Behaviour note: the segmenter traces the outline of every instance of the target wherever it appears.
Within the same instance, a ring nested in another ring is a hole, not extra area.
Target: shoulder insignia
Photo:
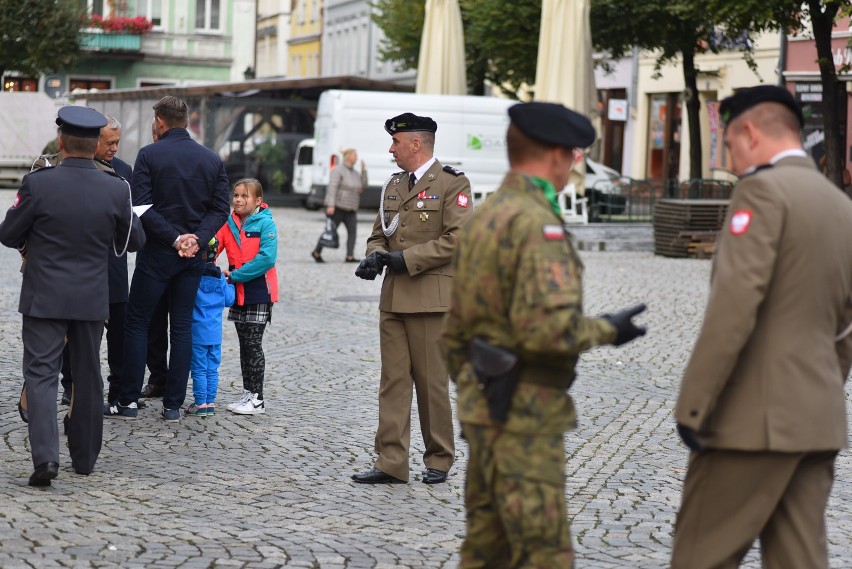
[[[443,170],[455,176],[460,176],[464,174],[465,173],[451,166],[445,166],[444,165]]]
[[[748,231],[752,217],[752,212],[749,210],[736,210],[731,218],[730,225],[730,233],[735,236],[743,235]]]
[[[559,241],[564,240],[565,236],[565,231],[563,225],[553,224],[543,225],[542,230],[544,239],[548,241]]]

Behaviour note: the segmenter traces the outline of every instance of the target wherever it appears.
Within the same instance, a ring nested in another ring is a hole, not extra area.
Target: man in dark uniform
[[[173,96],[165,96],[153,106],[159,141],[140,149],[135,163],[132,184],[134,205],[152,205],[141,217],[149,240],[137,256],[131,287],[125,330],[124,369],[119,397],[104,408],[106,416],[127,419],[137,419],[138,402],[143,385],[149,325],[157,304],[164,294],[168,294],[171,349],[161,417],[168,422],[179,422],[189,376],[192,344],[191,333],[193,307],[204,264],[203,256],[197,254],[224,224],[229,213],[229,186],[223,163],[215,153],[192,140],[186,130],[188,110],[185,102]]]
[[[101,448],[103,391],[99,353],[104,321],[109,317],[107,259],[127,243],[129,250],[136,250],[145,243],[145,235],[140,222],[133,214],[127,186],[120,178],[107,176],[98,170],[92,160],[100,130],[108,121],[93,109],[69,106],[59,110],[61,165],[43,169],[26,175],[15,201],[0,226],[0,243],[17,248],[27,242],[27,261],[24,268],[19,310],[23,314],[22,337],[24,346],[23,367],[29,414],[28,428],[34,469],[28,484],[46,487],[59,472],[59,442],[56,415],[56,397],[64,343],[67,335],[72,351],[72,370],[77,379],[72,402],[74,409],[69,425],[68,442],[73,470],[79,474],[90,474]]]
[[[825,514],[838,451],[848,446],[845,387],[852,357],[852,202],[822,175],[802,147],[803,112],[789,91],[778,86],[763,85],[740,90],[722,101],[719,112],[725,124],[725,142],[738,180],[717,245],[703,325],[684,374],[675,411],[678,432],[691,450],[674,536],[671,568],[692,569],[737,567],[758,538],[764,568],[828,568]]]
[[[374,484],[407,482],[409,474],[410,411],[413,391],[416,391],[422,434],[425,446],[423,482],[429,484],[443,483],[454,460],[454,443],[448,377],[438,342],[443,316],[447,309],[453,273],[450,263],[461,229],[472,210],[469,181],[460,171],[440,164],[433,156],[437,124],[431,118],[405,113],[386,121],[385,129],[393,138],[390,151],[403,171],[393,174],[383,189],[379,215],[367,243],[366,257],[355,272],[360,278],[373,279],[387,266],[389,270],[383,282],[380,304],[380,344],[382,364],[379,392],[379,421],[374,447],[379,456],[371,470],[351,476],[356,482]]]
[[[507,145],[511,169],[496,192],[479,205],[459,241],[455,261],[456,279],[443,333],[449,372],[458,385],[458,415],[470,447],[465,494],[467,528],[459,568],[572,567],[574,558],[565,506],[563,432],[577,427],[574,404],[567,391],[575,377],[575,367],[580,353],[600,344],[621,345],[646,332],[630,321],[644,306],[597,318],[584,315],[582,303],[582,265],[563,226],[556,190],[565,186],[575,161],[582,158],[576,150],[594,142],[595,132],[587,118],[558,104],[538,102],[511,106]]]

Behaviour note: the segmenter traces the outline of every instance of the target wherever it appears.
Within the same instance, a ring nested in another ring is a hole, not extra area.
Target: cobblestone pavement
[[[26,430],[16,414],[21,362],[18,259],[15,251],[0,248],[0,362],[0,567],[208,567],[433,568],[454,567],[464,529],[463,486],[466,458],[464,441],[457,441],[458,456],[447,485],[426,486],[414,475],[410,484],[372,487],[352,483],[350,474],[370,467],[377,416],[379,280],[370,283],[353,277],[355,265],[343,263],[344,250],[325,251],[326,264],[316,264],[308,255],[323,226],[321,213],[276,208],[281,240],[278,265],[282,300],[265,335],[267,414],[235,417],[223,408],[241,392],[236,335],[226,323],[221,371],[220,414],[204,419],[184,417],[178,425],[161,422],[156,404],[140,411],[140,421],[106,421],[103,450],[92,476],[75,476],[63,444],[60,476],[48,490],[25,485],[32,468]],[[710,265],[707,261],[663,259],[648,253],[581,253],[586,266],[586,310],[593,314],[645,301],[649,308],[643,319],[651,331],[646,338],[622,348],[599,348],[585,355],[573,391],[580,417],[580,429],[567,435],[567,498],[579,568],[665,568],[687,455],[677,439],[671,415],[680,375],[702,319]],[[840,457],[828,514],[831,567],[852,567],[852,460],[846,451]],[[419,474],[423,449],[415,412],[412,424],[412,470]],[[372,217],[363,213],[358,227],[360,256]],[[12,202],[14,192],[0,192],[0,208]],[[744,566],[759,567],[757,553],[753,549]]]

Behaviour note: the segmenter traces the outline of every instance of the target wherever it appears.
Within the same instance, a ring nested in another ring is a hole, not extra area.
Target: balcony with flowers
[[[82,49],[90,51],[107,52],[139,52],[141,48],[141,37],[152,29],[152,22],[143,16],[133,17],[116,16],[112,17],[104,17],[97,14],[84,17],[80,38],[80,44]]]

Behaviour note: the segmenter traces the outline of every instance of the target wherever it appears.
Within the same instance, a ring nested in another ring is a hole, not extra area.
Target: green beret
[[[437,129],[437,125],[435,121],[429,117],[423,117],[415,115],[412,113],[404,113],[386,121],[384,127],[387,132],[392,135],[398,132],[404,132],[425,131],[435,133]]]
[[[527,136],[535,140],[552,145],[569,148],[584,148],[589,146],[594,142],[596,134],[591,122],[584,116],[560,104],[540,102],[518,103],[510,107],[508,111],[512,123]]]
[[[747,110],[761,103],[773,102],[782,104],[794,113],[798,120],[800,127],[804,127],[804,118],[801,108],[792,95],[787,89],[772,85],[758,85],[758,86],[737,90],[733,95],[722,100],[719,109],[721,119],[727,125]]]

